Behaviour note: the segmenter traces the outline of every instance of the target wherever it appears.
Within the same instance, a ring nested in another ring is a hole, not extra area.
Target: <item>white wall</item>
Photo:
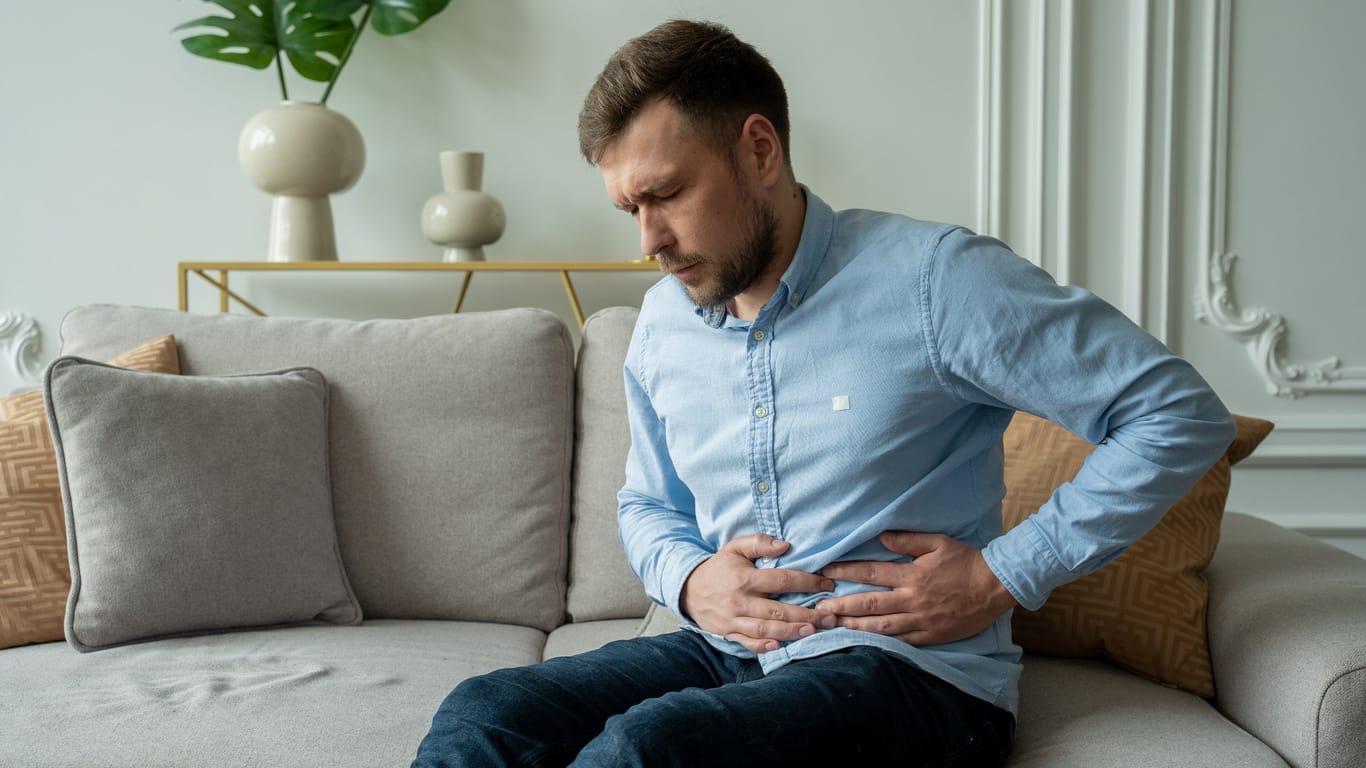
[[[440,251],[421,236],[417,213],[440,185],[435,156],[442,148],[486,151],[485,187],[508,209],[509,228],[489,259],[629,259],[638,256],[633,224],[607,204],[598,175],[578,157],[575,124],[582,96],[611,51],[634,34],[675,15],[720,20],[768,54],[787,81],[793,116],[793,155],[799,177],[836,207],[873,207],[966,224],[1001,236],[1065,281],[1086,285],[1118,305],[1198,366],[1233,410],[1275,420],[1279,429],[1236,476],[1231,506],[1302,528],[1366,555],[1366,313],[1362,302],[1366,271],[1354,234],[1366,205],[1366,95],[1355,80],[1366,59],[1352,32],[1366,26],[1366,5],[1338,0],[1285,3],[1274,0],[867,0],[837,4],[821,0],[454,0],[448,10],[411,35],[388,39],[367,31],[329,103],[357,123],[367,143],[368,165],[357,187],[332,199],[343,260],[436,260]],[[247,182],[235,160],[236,135],[249,116],[279,100],[273,74],[192,57],[170,29],[215,7],[201,2],[115,3],[83,0],[78,17],[38,3],[15,4],[0,32],[0,336],[0,392],[18,387],[56,353],[61,315],[87,301],[174,307],[176,261],[260,259],[266,244],[270,199]],[[372,275],[234,276],[236,286],[274,315],[409,316],[448,311],[459,277]],[[468,310],[533,303],[570,315],[555,276],[480,275],[471,289]],[[587,309],[636,302],[650,275],[586,275],[575,281]],[[1206,287],[1225,253],[1237,254],[1230,305]],[[1332,358],[1342,361],[1324,383],[1286,368]],[[321,88],[294,78],[293,97],[317,98]],[[196,311],[213,311],[217,303],[203,290],[191,296]],[[4,312],[33,324],[5,328]]]

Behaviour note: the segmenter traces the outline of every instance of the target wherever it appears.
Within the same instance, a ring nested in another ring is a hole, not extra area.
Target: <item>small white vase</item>
[[[444,190],[427,199],[420,217],[423,234],[434,243],[445,246],[443,261],[481,261],[485,259],[483,246],[496,242],[504,232],[506,224],[505,212],[500,202],[490,194],[481,191],[484,154],[480,152],[441,151],[438,155]]]
[[[351,188],[359,178],[365,163],[364,143],[356,126],[346,117],[318,103],[287,101],[254,115],[243,128],[238,141],[238,159],[247,177],[258,187],[274,196],[268,251],[268,261],[334,261],[338,259],[329,195]]]

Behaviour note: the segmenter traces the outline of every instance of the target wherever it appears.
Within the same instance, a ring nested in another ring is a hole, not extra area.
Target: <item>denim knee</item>
[[[435,768],[449,766],[513,765],[521,761],[515,757],[527,751],[525,745],[508,743],[506,731],[499,725],[519,717],[515,714],[522,704],[521,687],[513,682],[505,669],[464,680],[446,696],[433,718],[430,730],[419,746],[414,768]]]

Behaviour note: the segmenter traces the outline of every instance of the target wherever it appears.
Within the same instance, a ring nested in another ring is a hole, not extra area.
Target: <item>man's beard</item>
[[[772,207],[762,202],[758,202],[743,245],[729,258],[708,257],[702,254],[677,255],[662,253],[657,257],[663,269],[671,271],[676,266],[705,265],[714,269],[713,281],[691,285],[680,278],[689,296],[697,306],[705,308],[724,304],[751,286],[772,263],[776,255],[777,239],[777,220]]]

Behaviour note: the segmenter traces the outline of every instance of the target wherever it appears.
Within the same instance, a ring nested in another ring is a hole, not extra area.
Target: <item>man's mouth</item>
[[[685,278],[693,272],[700,262],[696,262],[680,264],[664,262],[660,264],[666,272],[679,279]]]

